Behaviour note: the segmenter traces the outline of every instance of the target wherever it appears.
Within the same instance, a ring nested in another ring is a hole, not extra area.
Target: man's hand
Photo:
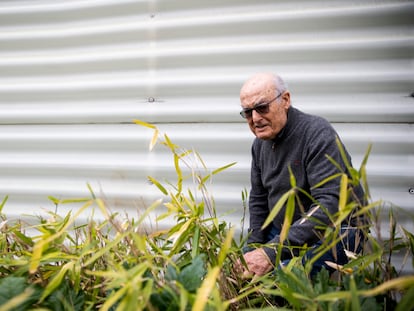
[[[248,278],[253,276],[252,274],[259,276],[264,275],[273,269],[274,267],[270,260],[262,248],[259,248],[245,254],[244,253],[244,258],[247,264],[247,269],[243,273],[243,277]]]

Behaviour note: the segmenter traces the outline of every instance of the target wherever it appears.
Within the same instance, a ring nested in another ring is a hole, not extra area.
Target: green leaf
[[[40,290],[32,285],[27,284],[25,277],[18,277],[10,276],[5,278],[0,279],[0,310],[3,311],[9,310],[18,311],[24,311],[29,309],[38,299],[40,295]]]
[[[179,273],[177,280],[183,285],[186,290],[194,294],[199,287],[200,287],[204,277],[206,273],[205,262],[205,255],[199,255],[192,261],[190,265],[188,265],[182,269],[181,273]]]
[[[360,299],[359,299],[357,287],[353,276],[351,274],[350,283],[351,301],[351,309],[354,311],[361,311]]]
[[[66,281],[59,285],[60,287],[53,291],[50,296],[46,299],[44,304],[52,310],[71,311],[80,311],[84,310],[85,298],[83,291],[76,292],[74,288],[70,285],[68,281]]]

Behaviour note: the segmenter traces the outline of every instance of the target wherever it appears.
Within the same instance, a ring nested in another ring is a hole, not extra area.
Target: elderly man
[[[251,184],[249,199],[250,223],[248,245],[253,245],[257,247],[248,247],[244,257],[248,268],[243,272],[249,274],[263,275],[272,270],[275,264],[277,248],[280,241],[280,233],[284,220],[286,206],[280,211],[269,226],[262,230],[262,226],[277,202],[291,188],[290,179],[290,171],[295,177],[297,186],[311,195],[317,201],[312,201],[309,197],[298,191],[299,199],[296,203],[293,221],[280,255],[282,263],[286,264],[297,252],[297,247],[306,245],[310,248],[304,258],[311,258],[317,246],[321,244],[321,226],[332,226],[332,216],[338,212],[340,178],[332,179],[321,186],[313,187],[329,177],[341,172],[326,156],[332,157],[346,172],[346,167],[340,153],[336,140],[338,136],[332,126],[323,118],[304,113],[292,106],[290,93],[281,77],[270,73],[259,73],[247,80],[241,89],[240,98],[242,109],[241,116],[246,119],[250,129],[256,137],[252,145]],[[354,252],[359,250],[362,237],[359,233],[357,219],[351,217],[342,223],[341,232],[345,236],[332,250],[326,253],[313,264],[312,276],[324,266],[332,271],[326,264],[326,260],[339,264],[345,264],[348,260],[344,249]],[[352,199],[360,203],[365,197],[360,185],[353,188],[354,197]],[[348,153],[348,162],[351,163]]]

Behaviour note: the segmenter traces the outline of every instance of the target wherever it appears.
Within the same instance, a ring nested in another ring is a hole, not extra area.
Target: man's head
[[[242,109],[241,115],[246,117],[248,123],[251,130],[256,137],[266,140],[275,138],[284,127],[287,121],[287,112],[290,106],[290,94],[281,78],[275,74],[269,73],[259,73],[248,79],[241,88],[240,94],[240,98]]]

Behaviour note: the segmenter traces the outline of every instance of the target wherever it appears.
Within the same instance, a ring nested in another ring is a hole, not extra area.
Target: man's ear
[[[290,99],[290,93],[289,91],[285,91],[282,96],[283,103],[283,107],[286,109],[288,109],[289,108],[291,104]]]

